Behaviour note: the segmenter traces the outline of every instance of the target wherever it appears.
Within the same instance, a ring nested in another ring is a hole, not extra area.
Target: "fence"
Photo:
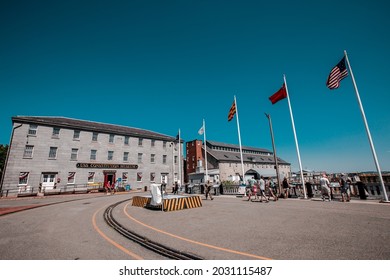
[[[49,195],[66,194],[71,194],[84,193],[95,192],[104,190],[102,183],[98,183],[94,184],[86,184],[68,185],[57,188],[34,187],[26,185],[27,186],[18,186],[12,189],[2,190],[0,193],[0,197],[23,197],[43,195],[45,196]]]

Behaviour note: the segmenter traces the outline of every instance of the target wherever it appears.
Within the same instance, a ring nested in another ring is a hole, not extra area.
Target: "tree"
[[[9,148],[8,145],[0,145],[0,182],[2,177],[4,168],[6,161],[6,160],[8,149]]]

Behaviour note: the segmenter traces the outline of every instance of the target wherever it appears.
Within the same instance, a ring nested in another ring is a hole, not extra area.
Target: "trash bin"
[[[364,183],[359,181],[358,183],[357,181],[357,185],[360,199],[364,200],[367,199],[366,188],[365,184]]]
[[[126,185],[125,188],[126,191],[130,191],[131,190],[131,186],[130,185]]]
[[[313,193],[311,184],[310,182],[306,182],[305,186],[306,186],[308,197],[311,198],[313,197]]]

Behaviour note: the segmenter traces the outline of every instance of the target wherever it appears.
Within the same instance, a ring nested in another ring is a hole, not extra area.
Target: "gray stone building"
[[[8,156],[1,185],[1,195],[15,196],[32,193],[64,192],[81,188],[93,189],[104,187],[108,182],[132,189],[143,188],[151,183],[162,183],[173,184],[179,177],[179,155],[178,151],[182,151],[176,138],[147,130],[123,126],[59,117],[16,116],[12,118],[13,126]]]

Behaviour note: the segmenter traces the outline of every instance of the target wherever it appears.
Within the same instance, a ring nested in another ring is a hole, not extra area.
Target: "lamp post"
[[[277,183],[279,191],[279,194],[283,193],[282,192],[282,188],[280,183],[279,170],[277,158],[275,144],[274,140],[274,136],[272,126],[272,122],[270,114],[265,113],[266,116],[269,121],[270,131],[272,142],[273,150],[275,165],[276,172],[277,178]]]

